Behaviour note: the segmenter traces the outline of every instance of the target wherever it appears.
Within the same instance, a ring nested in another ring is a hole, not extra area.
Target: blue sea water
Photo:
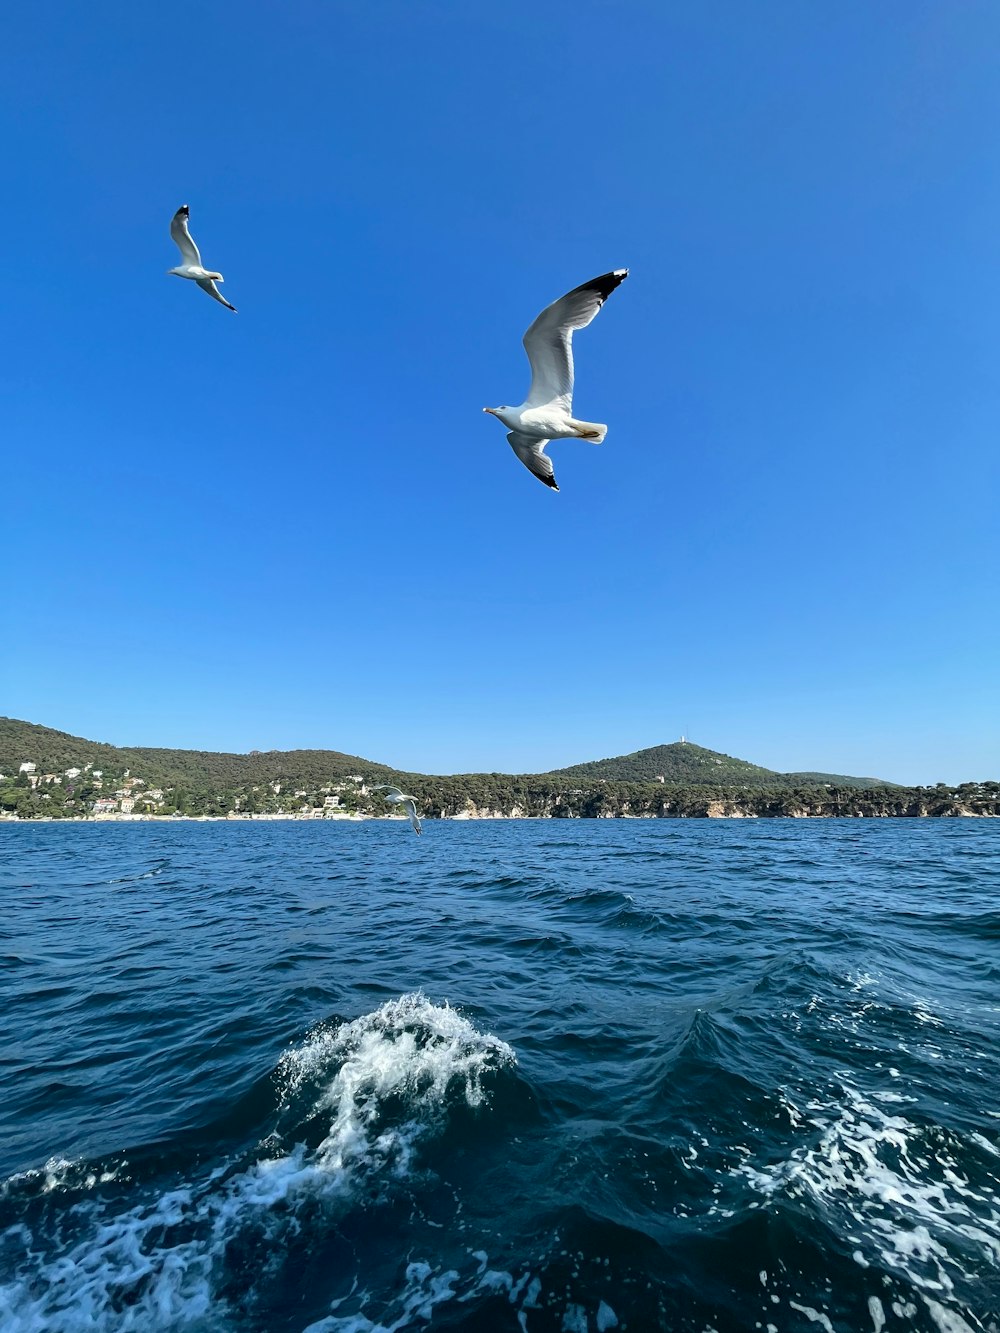
[[[802,1333],[913,1330],[952,1333],[1000,1328],[1000,826],[990,821],[430,821],[418,840],[404,822],[0,826],[0,1327],[6,1333],[75,1333],[79,1330],[344,1333],[423,1329]]]

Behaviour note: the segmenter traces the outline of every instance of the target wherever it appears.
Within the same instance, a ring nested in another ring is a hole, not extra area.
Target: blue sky
[[[1000,775],[998,477],[1000,410],[1000,9],[992,2],[785,3],[340,3],[9,6],[0,22],[5,153],[2,412],[5,567],[0,613],[0,711],[106,741],[222,749],[332,747],[422,771],[535,770],[642,748],[680,735],[778,769],[816,768],[932,783]],[[520,401],[528,381],[520,334],[542,306],[581,281],[620,265],[632,274],[577,342],[577,415],[610,424],[605,445],[554,444],[558,495],[522,469],[484,405]],[[223,270],[236,317],[175,277],[169,217],[185,201],[206,262]]]

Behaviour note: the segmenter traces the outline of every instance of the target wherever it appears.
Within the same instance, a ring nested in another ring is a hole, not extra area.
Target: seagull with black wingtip
[[[527,330],[522,341],[531,366],[532,378],[527,400],[519,406],[486,407],[482,410],[495,416],[510,429],[507,438],[516,455],[529,470],[551,489],[558,491],[551,460],[543,450],[552,439],[575,438],[601,443],[607,434],[607,425],[576,420],[572,415],[572,400],[574,385],[573,332],[590,324],[607,298],[628,276],[628,269],[620,269],[607,273],[577,287],[544,309]]]
[[[171,220],[170,229],[171,236],[181,252],[183,264],[168,270],[168,274],[192,280],[204,291],[214,299],[235,313],[236,309],[219,291],[216,283],[224,281],[222,273],[208,270],[203,266],[200,253],[189,231],[189,207],[185,204],[180,207]]]

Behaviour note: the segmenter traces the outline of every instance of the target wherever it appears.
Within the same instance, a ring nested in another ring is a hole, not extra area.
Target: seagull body
[[[373,791],[383,790],[385,794],[384,799],[391,804],[401,804],[406,812],[415,833],[419,835],[421,831],[421,824],[416,811],[416,798],[402,792],[399,788],[385,784],[381,784],[372,788]]]
[[[507,439],[517,456],[531,472],[552,489],[558,490],[551,461],[543,450],[552,439],[579,438],[600,444],[606,436],[607,425],[576,420],[572,415],[574,372],[572,333],[590,324],[607,298],[628,276],[628,269],[621,269],[605,274],[579,286],[544,309],[527,330],[522,341],[532,369],[532,378],[527,399],[518,407],[483,408],[509,428]]]
[[[181,252],[183,264],[168,270],[168,274],[192,280],[206,293],[235,313],[237,308],[230,304],[218,290],[216,283],[224,281],[223,274],[208,270],[203,266],[199,250],[189,233],[189,205],[182,205],[171,220],[170,229],[171,236]]]

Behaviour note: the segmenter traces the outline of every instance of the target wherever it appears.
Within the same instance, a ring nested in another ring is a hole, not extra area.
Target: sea
[[[961,1333],[1000,1330],[1000,823],[988,820],[429,821],[418,839],[405,821],[0,825],[0,1326],[4,1333],[198,1330],[204,1333],[377,1333],[422,1330],[721,1333]]]

